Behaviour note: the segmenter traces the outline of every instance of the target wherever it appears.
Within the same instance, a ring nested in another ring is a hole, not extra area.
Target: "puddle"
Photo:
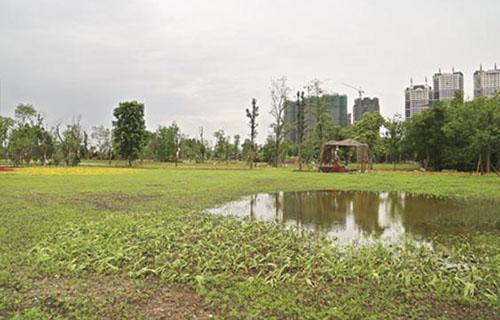
[[[272,194],[262,193],[248,196],[207,210],[210,214],[234,216],[238,218],[281,223],[290,228],[323,233],[333,240],[343,244],[362,243],[377,241],[392,243],[401,241],[408,238],[424,243],[436,235],[451,234],[460,234],[485,230],[498,232],[500,221],[500,210],[497,204],[446,200],[397,192],[374,192],[329,190],[324,191],[282,192]]]

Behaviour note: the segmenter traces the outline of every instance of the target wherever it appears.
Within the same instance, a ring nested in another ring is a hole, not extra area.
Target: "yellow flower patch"
[[[123,168],[90,167],[31,167],[29,168],[19,168],[12,172],[14,173],[23,175],[44,176],[88,176],[93,175],[97,176],[102,175],[110,175],[131,174],[136,173],[142,171],[141,169]]]

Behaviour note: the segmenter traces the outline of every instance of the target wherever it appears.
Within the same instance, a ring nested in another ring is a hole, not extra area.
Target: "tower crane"
[[[361,87],[356,87],[346,83],[342,83],[343,85],[353,89],[357,91],[358,92],[360,101],[362,100],[362,97],[365,92]]]

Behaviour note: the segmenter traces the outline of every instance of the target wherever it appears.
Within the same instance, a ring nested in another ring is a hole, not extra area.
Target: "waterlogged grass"
[[[220,318],[389,319],[413,318],[428,319],[496,319],[499,312],[500,237],[498,228],[451,238],[436,237],[434,247],[418,246],[410,242],[392,247],[339,248],[317,235],[284,230],[280,225],[252,222],[240,222],[234,219],[202,215],[201,210],[248,193],[333,188],[390,191],[394,190],[495,203],[500,197],[500,178],[459,175],[395,174],[391,173],[335,175],[268,169],[229,171],[184,169],[180,170],[146,170],[117,175],[60,175],[47,176],[10,174],[0,176],[0,297],[0,317],[37,318],[152,318],[164,316],[168,318],[216,317]],[[498,224],[498,214],[481,218],[481,224]],[[465,217],[462,223],[475,223]]]

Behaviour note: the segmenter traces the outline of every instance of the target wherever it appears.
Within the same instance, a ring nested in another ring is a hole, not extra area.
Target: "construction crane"
[[[353,89],[357,91],[359,95],[359,99],[362,100],[362,97],[365,92],[361,87],[356,87],[346,83],[342,83],[343,85]]]

